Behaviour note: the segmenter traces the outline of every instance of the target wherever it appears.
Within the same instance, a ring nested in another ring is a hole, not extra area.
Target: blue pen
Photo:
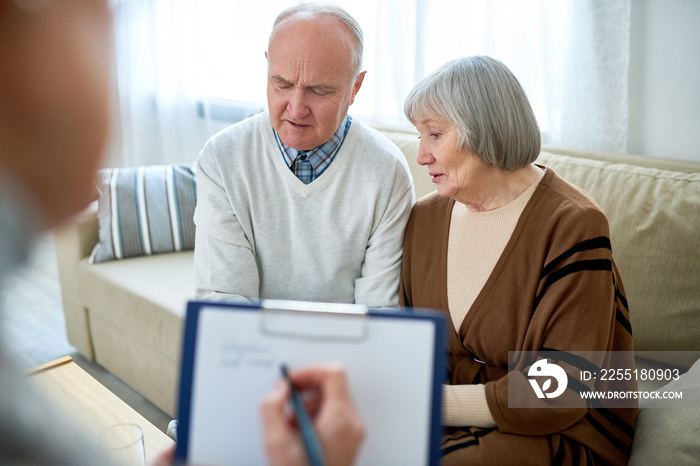
[[[305,409],[299,393],[290,380],[286,364],[280,366],[281,373],[290,385],[292,404],[298,423],[300,427],[303,441],[309,461],[311,466],[324,466],[325,462],[321,448],[317,437],[308,414]]]

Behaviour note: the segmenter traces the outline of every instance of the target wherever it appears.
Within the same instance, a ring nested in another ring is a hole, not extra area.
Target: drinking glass
[[[139,425],[124,423],[110,426],[102,430],[98,435],[96,440],[98,445],[106,457],[111,459],[112,463],[116,465],[141,466],[145,465],[145,453],[143,437],[143,431]]]

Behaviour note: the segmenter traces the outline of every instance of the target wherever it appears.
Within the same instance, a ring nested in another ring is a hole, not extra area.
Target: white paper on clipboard
[[[441,384],[444,380],[444,320],[441,315],[429,313],[368,312],[360,306],[266,301],[262,306],[193,302],[188,305],[182,363],[177,458],[194,464],[247,465],[266,464],[262,440],[260,405],[262,399],[280,378],[280,365],[284,363],[292,370],[320,362],[341,362],[347,370],[350,391],[365,425],[367,434],[356,464],[411,465],[439,464]]]

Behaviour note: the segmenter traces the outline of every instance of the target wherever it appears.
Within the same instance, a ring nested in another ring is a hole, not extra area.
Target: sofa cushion
[[[193,265],[194,255],[193,251],[187,251],[182,253],[162,254],[155,256],[134,258],[124,261],[114,261],[90,265],[83,260],[79,265],[83,277],[93,285],[94,280],[99,280],[112,290],[111,295],[104,296],[106,292],[87,287],[84,292],[86,302],[91,309],[97,309],[102,302],[115,302],[118,295],[128,295],[132,298],[164,310],[180,318],[184,318],[187,301],[195,299],[195,293]],[[118,320],[134,310],[123,309],[120,316],[115,316]],[[133,330],[139,332],[145,329]],[[149,334],[147,330],[144,336]]]
[[[109,260],[177,251],[190,250],[194,248],[195,228],[193,218],[196,201],[196,182],[193,164],[173,164],[156,166],[104,169],[97,172],[97,186],[100,194],[98,202],[99,230],[99,242],[94,248],[90,257],[90,263],[103,262]]]
[[[684,375],[663,387],[664,391],[683,392],[683,406],[687,406],[691,409],[677,408],[644,408],[639,410],[637,418],[635,432],[629,464],[634,466],[647,465],[697,465],[700,456],[700,393],[700,359]]]
[[[698,242],[700,235],[700,173],[691,173],[589,159],[542,152],[537,162],[548,166],[564,178],[588,192],[598,203],[609,219],[614,258],[620,270],[629,304],[636,350],[659,351],[681,351],[700,350],[700,305],[700,249]],[[664,361],[672,364],[688,366],[681,361]]]

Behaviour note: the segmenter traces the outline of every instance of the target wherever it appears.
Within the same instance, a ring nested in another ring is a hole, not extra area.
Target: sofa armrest
[[[57,258],[59,262],[63,261],[76,263],[89,256],[92,250],[98,241],[98,229],[97,202],[94,202],[82,212],[76,215],[66,224],[58,228],[55,232],[56,250]]]
[[[66,224],[56,229],[54,233],[58,275],[62,296],[68,341],[77,348],[80,353],[90,360],[94,359],[93,347],[90,332],[88,312],[83,302],[81,288],[85,283],[82,278],[80,265],[90,254],[98,239],[98,228],[97,203],[95,202],[84,211],[74,217]]]

